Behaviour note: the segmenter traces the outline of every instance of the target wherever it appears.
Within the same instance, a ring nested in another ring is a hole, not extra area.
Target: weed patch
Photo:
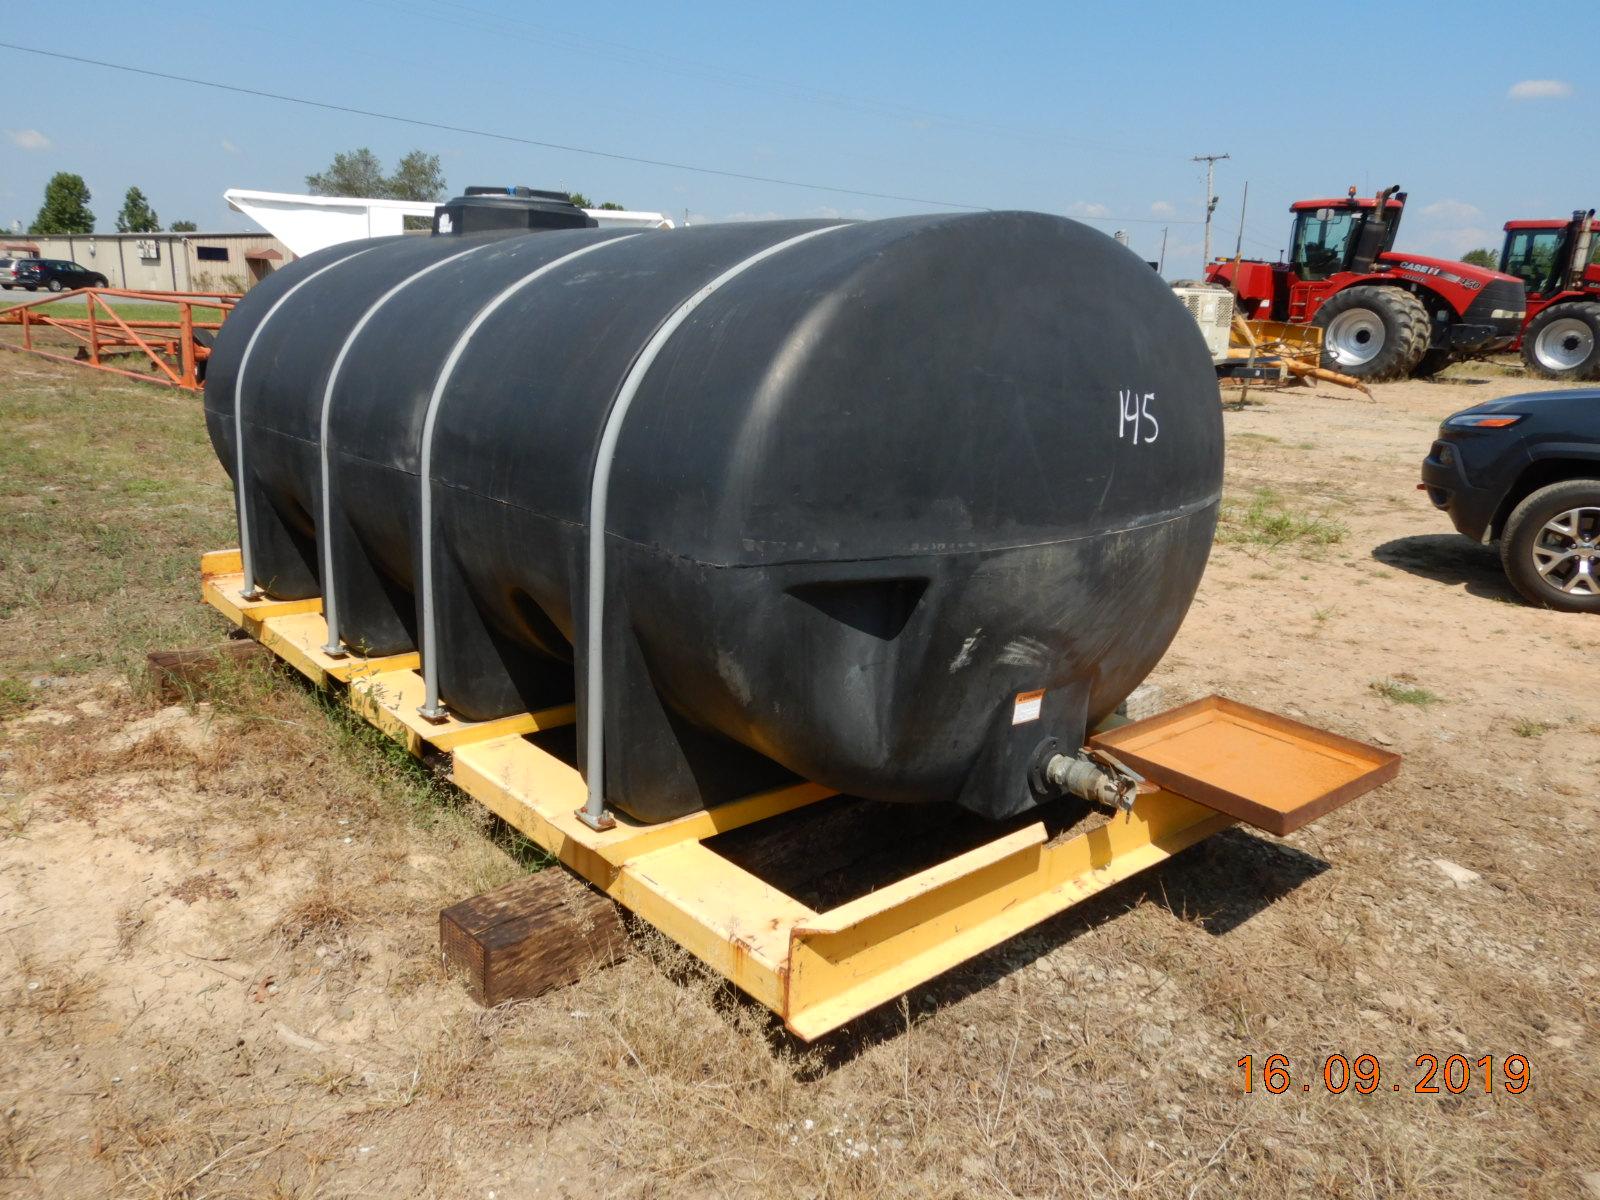
[[[1308,513],[1292,508],[1279,493],[1267,487],[1257,490],[1248,502],[1223,501],[1216,538],[1218,543],[1270,551],[1288,545],[1296,545],[1315,550],[1342,542],[1348,532],[1347,526],[1320,513]]]
[[[1407,682],[1389,679],[1374,681],[1368,686],[1374,693],[1393,703],[1425,707],[1442,702],[1443,698],[1427,689]]]

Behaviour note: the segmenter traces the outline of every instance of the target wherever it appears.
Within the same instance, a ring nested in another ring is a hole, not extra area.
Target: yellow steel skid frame
[[[790,1031],[808,1042],[1094,894],[1163,861],[1233,823],[1231,818],[1165,790],[1139,796],[1133,811],[1080,835],[1052,842],[1042,822],[1028,826],[831,910],[817,912],[706,847],[706,839],[828,798],[835,793],[812,783],[777,789],[661,824],[637,824],[618,813],[616,828],[596,832],[577,818],[587,792],[579,771],[521,736],[574,721],[572,705],[485,722],[428,722],[415,712],[424,697],[416,653],[377,659],[331,658],[320,650],[327,636],[318,601],[243,600],[239,551],[209,553],[202,558],[202,596],[224,615],[318,685],[344,683],[350,707],[419,754],[426,745],[451,754],[453,782],[498,816],[782,1017]]]

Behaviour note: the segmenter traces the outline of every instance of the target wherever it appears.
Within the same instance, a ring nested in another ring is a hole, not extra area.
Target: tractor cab
[[[1353,189],[1344,199],[1314,199],[1293,203],[1294,223],[1290,269],[1303,281],[1321,281],[1342,273],[1367,273],[1380,255],[1393,249],[1406,194],[1390,191],[1377,198],[1357,198]]]
[[[1574,211],[1570,220],[1516,220],[1507,222],[1499,269],[1523,281],[1527,289],[1526,322],[1518,335],[1523,362],[1534,376],[1570,382],[1600,380],[1600,224],[1593,209]]]
[[[1520,220],[1507,222],[1499,270],[1523,280],[1530,297],[1547,297],[1572,288],[1600,290],[1600,221],[1595,221],[1593,209],[1586,213],[1580,210],[1569,221],[1543,220]]]

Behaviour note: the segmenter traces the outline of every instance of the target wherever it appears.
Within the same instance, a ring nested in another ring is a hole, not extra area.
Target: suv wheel
[[[63,290],[63,286],[60,280],[52,278],[46,285],[48,290],[53,293],[57,293]]]
[[[1520,594],[1533,603],[1566,612],[1600,612],[1600,480],[1580,479],[1560,482],[1535,491],[1516,506],[1505,525],[1501,540],[1501,559],[1508,578]]]

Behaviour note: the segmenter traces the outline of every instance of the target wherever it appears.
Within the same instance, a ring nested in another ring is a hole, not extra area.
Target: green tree
[[[197,224],[191,220],[178,220],[171,223],[169,227],[169,231],[174,232],[195,232],[198,228]]]
[[[121,233],[161,231],[160,219],[151,207],[141,189],[134,185],[128,189],[123,205],[116,222],[117,231]]]
[[[446,184],[441,168],[439,156],[428,154],[419,149],[410,152],[400,159],[394,172],[387,180],[387,195],[391,198],[416,201],[439,201],[445,198]]]
[[[47,182],[42,205],[28,231],[33,234],[86,234],[94,231],[94,215],[87,207],[92,195],[81,175],[59,171]]]
[[[1498,254],[1490,248],[1477,248],[1469,251],[1461,256],[1461,261],[1468,264],[1491,269],[1498,269]]]
[[[388,181],[380,161],[370,149],[363,147],[347,153],[337,153],[329,167],[323,172],[306,176],[306,185],[314,195],[361,197],[385,197],[388,193]]]
[[[625,206],[611,201],[607,201],[597,204],[584,194],[579,192],[569,194],[569,201],[578,207],[593,210],[616,211],[625,211]]]
[[[443,199],[446,188],[439,157],[418,149],[408,153],[399,160],[392,175],[385,173],[382,163],[370,149],[364,147],[348,152],[338,153],[325,171],[305,177],[310,192],[317,195],[435,201]]]
[[[593,207],[592,201],[586,196],[579,192],[569,193],[569,201],[574,205],[581,208],[589,208]]]
[[[612,211],[625,211],[625,206],[611,201],[603,202],[598,206],[599,210]]]

